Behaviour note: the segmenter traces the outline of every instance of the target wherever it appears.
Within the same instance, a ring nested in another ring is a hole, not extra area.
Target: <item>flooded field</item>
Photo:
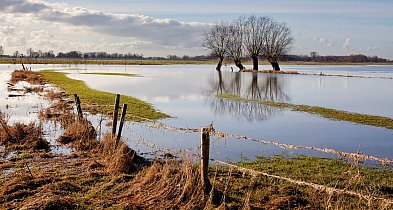
[[[231,66],[226,66],[218,73],[213,65],[175,65],[153,66],[69,66],[33,65],[32,70],[49,69],[57,69],[67,72],[70,78],[85,81],[88,86],[98,90],[132,96],[150,103],[163,112],[173,117],[159,121],[179,128],[200,128],[212,123],[217,131],[280,143],[333,149],[339,151],[355,153],[359,152],[382,158],[393,158],[393,130],[341,121],[331,120],[303,112],[299,112],[252,103],[241,103],[217,98],[216,94],[236,94],[244,98],[318,106],[359,113],[382,116],[393,118],[391,110],[393,103],[393,80],[384,78],[393,77],[393,66],[283,66],[283,70],[317,74],[331,74],[344,76],[287,75],[232,72]],[[141,123],[127,122],[124,129],[124,136],[131,147],[147,155],[157,152],[157,148],[166,148],[177,150],[186,150],[193,153],[199,153],[199,133],[178,132],[162,128],[151,127],[152,123]],[[290,155],[307,154],[317,156],[336,156],[307,149],[284,149],[274,145],[267,145],[260,142],[228,137],[220,138],[213,136],[211,158],[229,161],[237,161],[247,159],[253,159],[257,156],[281,154]],[[11,116],[11,120],[24,120],[35,117],[28,107],[30,103],[35,104],[36,108],[44,107],[46,102],[39,98],[29,97],[28,101],[20,97],[8,97],[4,92],[7,88],[6,82],[10,72],[20,66],[0,65],[1,79],[1,99],[0,109]],[[111,73],[136,74],[136,76],[85,74],[86,73]],[[102,124],[101,133],[108,129],[105,125],[110,121],[106,119]],[[99,116],[89,116],[98,126]],[[344,77],[346,75],[365,76],[370,78]],[[270,69],[267,65],[260,69]],[[150,148],[154,144],[156,148]],[[160,150],[165,153],[165,149]]]

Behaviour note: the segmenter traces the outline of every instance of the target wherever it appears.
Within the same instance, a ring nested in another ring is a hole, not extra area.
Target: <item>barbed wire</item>
[[[143,145],[149,148],[156,150],[155,153],[159,152],[160,151],[164,151],[168,152],[172,155],[179,155],[191,157],[195,158],[195,157],[199,158],[201,157],[200,155],[195,153],[191,153],[191,151],[198,150],[200,149],[200,146],[194,147],[189,148],[181,150],[172,148],[163,147],[148,141],[141,135],[133,131],[130,132],[133,132],[138,138],[138,140],[132,139],[130,140],[138,144]]]
[[[297,185],[306,186],[329,193],[329,194],[336,193],[341,194],[339,193],[360,197],[358,198],[369,200],[371,199],[380,200],[386,205],[384,206],[389,206],[393,204],[393,200],[374,196],[361,194],[361,193],[345,189],[339,189],[332,187],[330,187],[323,185],[297,180],[290,178],[270,174],[263,172],[250,169],[239,166],[233,164],[218,160],[214,160],[217,164],[224,165],[228,167],[237,169],[241,172],[249,174],[253,176],[264,176],[277,179],[284,180],[286,181]]]
[[[393,78],[393,77],[379,76],[366,76],[362,75],[344,74],[326,74],[322,72],[320,73],[307,73],[303,72],[301,73],[297,73],[300,75],[320,76],[332,76],[341,77],[358,78],[362,78],[379,79],[387,79],[392,80]]]
[[[360,153],[360,152],[355,153],[339,151],[333,149],[327,148],[307,146],[288,144],[282,143],[275,141],[255,138],[239,135],[218,131],[214,129],[212,124],[208,126],[211,127],[210,132],[212,135],[216,135],[218,138],[216,139],[222,138],[229,137],[240,140],[241,139],[248,140],[267,145],[274,145],[286,149],[305,149],[312,150],[325,153],[339,155],[339,156],[354,159],[370,160],[379,162],[383,165],[389,164],[393,163],[393,160],[388,158],[381,158],[370,155]],[[157,120],[153,120],[143,117],[136,115],[128,114],[128,116],[139,119],[146,122],[152,123],[152,125],[148,125],[148,127],[156,129],[163,129],[185,133],[199,133],[201,128],[189,128],[177,127],[166,124]],[[112,106],[111,104],[106,106]]]

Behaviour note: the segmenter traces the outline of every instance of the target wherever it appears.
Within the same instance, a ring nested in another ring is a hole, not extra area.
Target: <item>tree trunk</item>
[[[270,64],[272,65],[273,69],[273,70],[278,71],[280,71],[280,69],[279,65],[277,61],[271,61]]]
[[[244,70],[245,69],[240,60],[236,60],[235,63],[235,64],[239,69],[240,70]]]
[[[252,56],[253,66],[253,70],[258,70],[258,57],[256,56]]]
[[[216,70],[219,71],[221,70],[222,62],[223,62],[223,58],[219,58],[219,61],[216,67]]]

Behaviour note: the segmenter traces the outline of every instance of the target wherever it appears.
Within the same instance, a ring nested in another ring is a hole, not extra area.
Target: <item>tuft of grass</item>
[[[43,134],[42,127],[33,123],[27,124],[17,123],[12,126],[8,125],[2,114],[0,114],[0,145],[5,146],[6,149],[11,150],[22,150],[26,149],[41,150],[49,150],[50,146],[48,141],[43,138]]]
[[[290,103],[279,102],[269,101],[263,101],[252,99],[246,99],[234,94],[221,94],[216,96],[222,99],[229,100],[242,103],[256,103],[264,105],[273,107],[291,109],[289,110],[304,112],[320,116],[328,119],[335,120],[351,122],[360,124],[386,128],[389,129],[393,129],[393,119],[386,117],[355,113],[339,110],[328,108],[316,106],[303,105],[299,105]]]
[[[91,72],[87,73],[82,73],[80,74],[91,75],[100,75],[115,76],[119,76],[134,77],[140,77],[136,74],[122,73],[105,72],[104,72]]]
[[[126,145],[123,140],[117,141],[116,138],[111,133],[107,133],[104,137],[103,141],[101,143],[101,148],[100,152],[103,159],[106,164],[107,172],[116,174],[121,173],[130,173],[135,172],[141,168],[147,161],[143,158],[137,155],[135,151]]]
[[[90,121],[89,121],[85,119],[80,119],[82,120],[77,120],[66,126],[65,130],[63,135],[56,140],[63,144],[69,144],[73,147],[79,150],[88,150],[92,149],[96,147],[98,143],[96,140],[96,132]]]
[[[183,161],[185,162],[168,160],[164,162],[156,162],[151,166],[140,172],[131,183],[133,187],[128,194],[134,195],[129,200],[129,206],[137,206],[143,209],[177,209],[181,206],[181,209],[204,209],[206,202],[201,182],[201,178],[199,174],[199,168],[191,162]]]
[[[11,78],[10,82],[13,84],[16,84],[17,82],[24,81],[28,82],[31,84],[42,84],[42,80],[41,76],[30,70],[16,70],[11,74]]]
[[[87,86],[83,81],[79,80],[75,80],[67,77],[65,73],[52,71],[53,70],[44,70],[44,71],[37,72],[47,81],[56,85],[65,91],[68,95],[78,94],[81,100],[82,104],[82,109],[89,112],[94,113],[101,113],[109,115],[113,114],[113,107],[111,106],[114,102],[115,94],[112,93],[95,90]],[[129,96],[122,96],[119,104],[128,104],[128,108],[126,118],[128,120],[139,121],[143,121],[143,117],[144,118],[153,120],[170,117],[169,116],[154,109],[153,106],[143,101],[134,98]]]

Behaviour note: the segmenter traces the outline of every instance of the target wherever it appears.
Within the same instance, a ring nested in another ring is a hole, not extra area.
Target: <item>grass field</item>
[[[320,116],[329,119],[350,122],[367,125],[379,127],[383,127],[389,129],[393,129],[393,119],[387,117],[377,116],[355,113],[339,110],[322,107],[317,106],[301,105],[294,104],[290,103],[279,102],[269,101],[264,101],[242,98],[237,95],[233,94],[221,94],[216,96],[219,98],[244,103],[258,103],[267,106],[271,106],[273,107],[291,109],[289,110],[304,112]]]
[[[107,92],[100,91],[92,89],[86,85],[83,81],[71,79],[72,78],[67,77],[66,73],[61,72],[57,72],[48,70],[38,72],[48,83],[52,83],[60,88],[70,95],[76,94],[80,97],[82,104],[82,109],[91,113],[101,113],[109,115],[113,114],[113,107],[115,96],[115,94]],[[169,116],[154,109],[154,107],[146,102],[137,99],[129,96],[121,96],[120,104],[128,104],[128,108],[127,112],[126,119],[136,121],[143,121],[143,117],[144,118],[153,120],[170,117]]]

